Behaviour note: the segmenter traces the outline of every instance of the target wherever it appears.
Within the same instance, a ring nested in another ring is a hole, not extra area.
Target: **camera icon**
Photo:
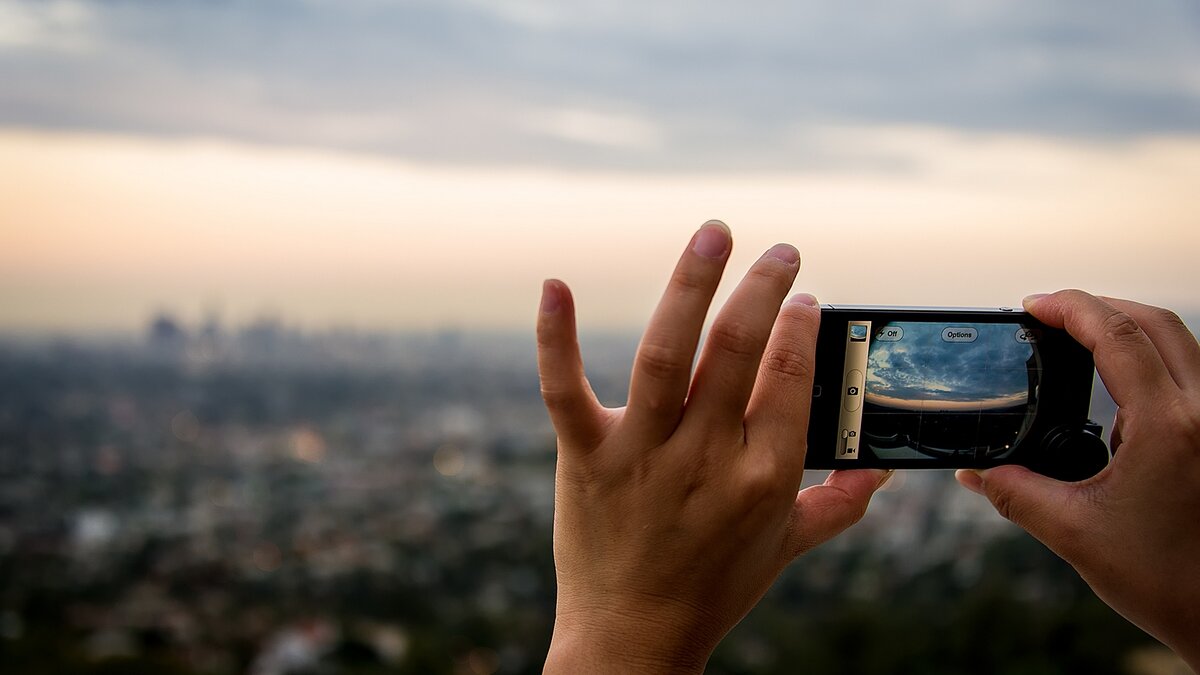
[[[847,396],[858,396],[860,392],[860,388],[856,386],[850,386],[847,390]]]

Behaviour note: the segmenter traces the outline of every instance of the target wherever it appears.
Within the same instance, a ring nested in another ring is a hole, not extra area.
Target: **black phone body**
[[[899,469],[942,468],[985,468],[1005,464],[1021,464],[1045,474],[1074,481],[1101,471],[1111,457],[1094,424],[1088,420],[1094,369],[1093,355],[1064,331],[1045,326],[1025,312],[1011,308],[971,309],[824,305],[818,339],[806,467],[818,469],[884,468]]]

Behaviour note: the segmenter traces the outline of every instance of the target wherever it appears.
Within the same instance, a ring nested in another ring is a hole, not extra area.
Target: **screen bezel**
[[[878,468],[903,469],[946,468],[984,468],[1006,464],[1036,465],[1042,443],[1050,431],[1062,425],[1082,425],[1087,421],[1095,365],[1091,353],[1062,330],[1046,326],[1025,312],[1013,309],[974,309],[823,306],[814,373],[814,392],[810,414],[806,468],[823,469]],[[1040,331],[1037,347],[1042,368],[1037,411],[1028,430],[1008,454],[1001,458],[977,458],[968,456],[905,458],[881,458],[862,453],[856,458],[837,458],[842,400],[840,394],[845,368],[847,324],[852,321],[871,321],[873,326],[902,322],[1017,324]]]

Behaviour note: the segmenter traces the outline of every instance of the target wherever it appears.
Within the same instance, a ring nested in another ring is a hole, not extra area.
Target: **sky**
[[[644,323],[690,232],[710,217],[726,220],[736,241],[722,299],[753,259],[777,240],[796,244],[805,262],[796,286],[832,303],[1014,305],[1027,293],[1076,286],[1198,313],[1195,251],[1200,250],[1200,8],[1189,0],[1139,2],[797,2],[438,0],[0,0],[0,332],[138,331],[152,313],[166,309],[192,322],[211,312],[234,324],[267,314],[309,328],[414,329],[528,329],[543,277],[562,277],[575,289],[584,328],[635,329]]]
[[[942,335],[948,324],[902,322],[895,324],[904,331],[897,341],[872,340],[869,354],[866,395],[869,402],[907,409],[918,409],[928,400],[944,411],[957,402],[976,410],[991,407],[1008,407],[1029,402],[1029,380],[1027,362],[1033,352],[1031,345],[1016,340],[1019,324],[972,324],[976,337],[971,341],[946,341]]]

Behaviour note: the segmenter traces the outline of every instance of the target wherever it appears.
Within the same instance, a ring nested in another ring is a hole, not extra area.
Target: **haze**
[[[714,3],[524,3],[273,0],[257,3],[3,2],[0,11],[0,332],[137,330],[153,311],[167,309],[193,319],[211,311],[234,323],[268,313],[308,327],[525,329],[531,324],[542,278],[560,276],[576,289],[584,328],[634,328],[644,322],[683,244],[702,221],[721,217],[734,228],[735,250],[723,294],[761,251],[776,241],[792,241],[805,257],[797,287],[832,303],[1015,305],[1025,293],[1075,286],[1196,312],[1197,188],[1200,183],[1200,15],[1191,3],[921,3],[839,6],[768,2],[749,9]]]

